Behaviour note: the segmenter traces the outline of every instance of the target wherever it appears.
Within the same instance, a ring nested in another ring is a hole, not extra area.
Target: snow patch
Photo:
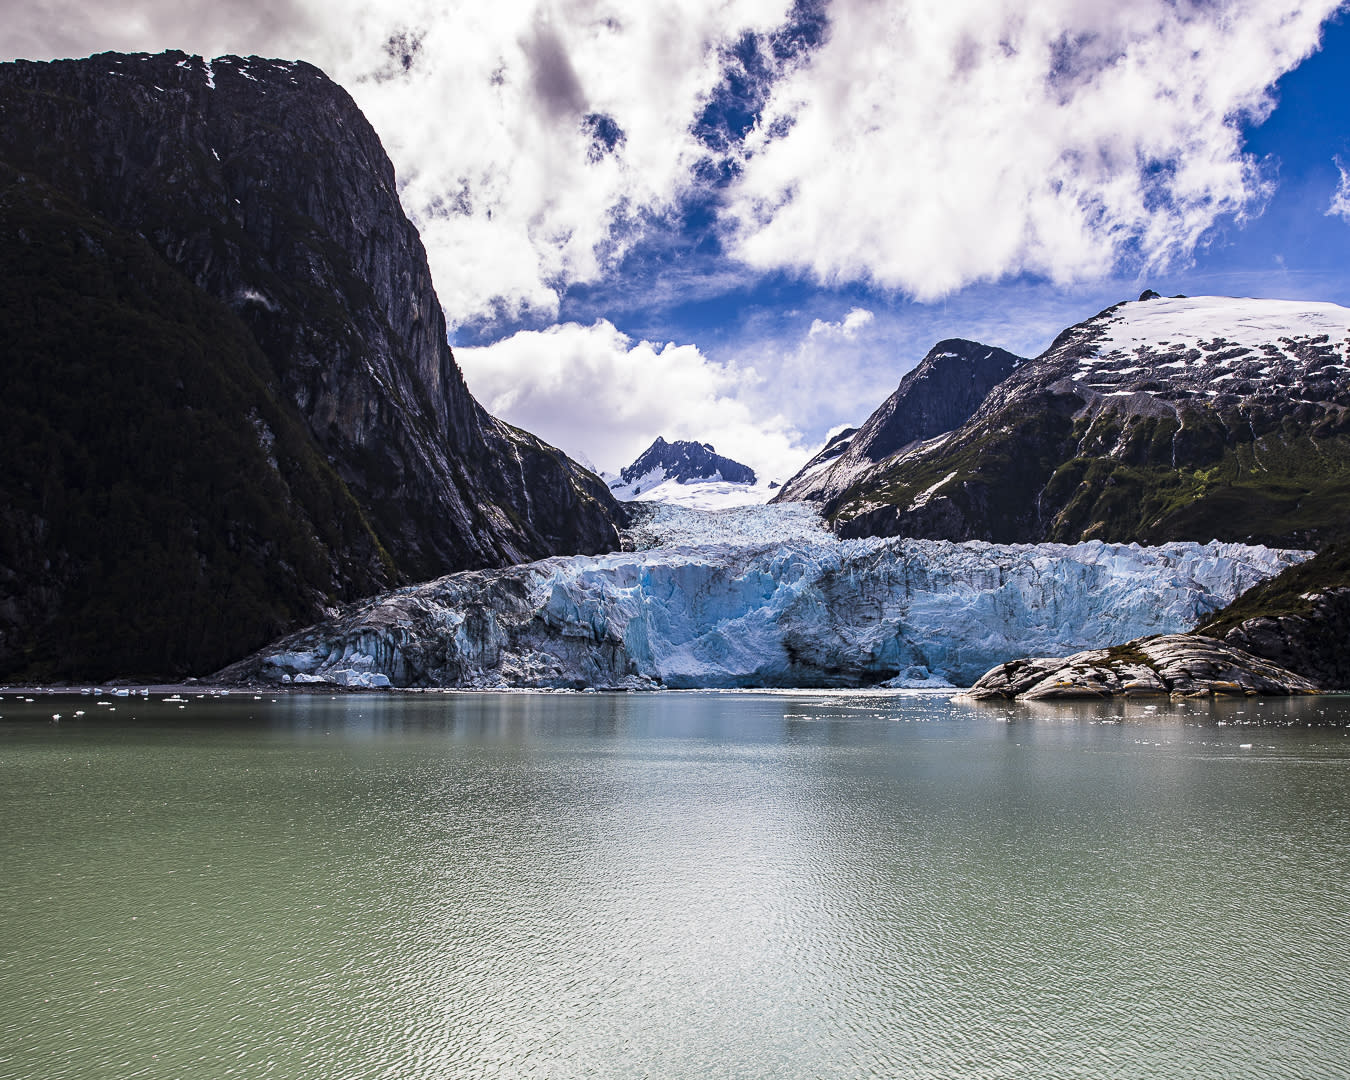
[[[1256,348],[1287,338],[1303,339],[1328,335],[1333,342],[1350,338],[1350,309],[1331,303],[1223,297],[1197,297],[1180,299],[1161,298],[1127,303],[1101,320],[1107,335],[1096,344],[1099,357],[1133,348],[1141,343],[1154,347],[1171,342],[1174,347],[1188,347],[1219,339],[1237,346]]]
[[[957,471],[953,470],[940,480],[916,496],[907,510],[911,512],[926,506],[934,494],[957,475]]]

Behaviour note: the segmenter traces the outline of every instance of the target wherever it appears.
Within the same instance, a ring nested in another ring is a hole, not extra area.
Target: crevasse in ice
[[[335,618],[284,639],[250,660],[251,675],[341,684],[481,687],[592,687],[919,686],[968,685],[994,665],[1025,655],[1060,655],[1118,644],[1144,635],[1185,631],[1244,591],[1310,554],[1228,543],[1173,543],[1150,548],[1108,543],[1005,545],[900,539],[835,540],[816,530],[768,529],[753,515],[739,542],[706,542],[589,557],[555,558],[499,570],[455,574],[354,605]]]

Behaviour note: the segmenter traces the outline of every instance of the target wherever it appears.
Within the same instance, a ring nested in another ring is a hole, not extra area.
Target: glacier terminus
[[[969,686],[991,667],[1027,653],[1065,654],[1151,635],[1186,631],[1250,587],[1309,557],[1311,553],[1221,542],[1175,542],[1152,547],[1106,543],[1010,545],[893,538],[835,539],[798,508],[754,507],[738,517],[669,508],[641,534],[653,547],[595,556],[556,557],[501,569],[457,573],[350,605],[334,617],[281,640],[220,674],[230,680],[373,687],[550,688],[895,687]]]

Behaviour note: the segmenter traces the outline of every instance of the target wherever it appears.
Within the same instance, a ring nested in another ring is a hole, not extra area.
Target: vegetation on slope
[[[944,451],[915,461],[900,461],[881,477],[871,476],[827,510],[838,531],[845,536],[880,534],[937,535],[1008,542],[1101,540],[1153,544],[1174,540],[1226,540],[1286,546],[1321,546],[1350,536],[1350,426],[1335,412],[1310,427],[1294,414],[1260,427],[1240,411],[1226,416],[1198,410],[1147,415],[1118,411],[1073,417],[1079,398],[1045,394],[1017,412],[958,435]]]

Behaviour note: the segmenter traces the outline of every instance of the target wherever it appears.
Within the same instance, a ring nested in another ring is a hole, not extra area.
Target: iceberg
[[[1155,547],[1106,543],[1003,545],[898,538],[843,541],[807,534],[768,542],[695,544],[587,557],[552,558],[497,570],[458,573],[350,605],[334,618],[293,634],[221,673],[221,679],[316,682],[359,687],[564,688],[705,688],[907,686],[968,686],[997,664],[1029,655],[1065,655],[1150,635],[1183,632],[1257,583],[1312,554],[1231,543],[1171,543]]]

